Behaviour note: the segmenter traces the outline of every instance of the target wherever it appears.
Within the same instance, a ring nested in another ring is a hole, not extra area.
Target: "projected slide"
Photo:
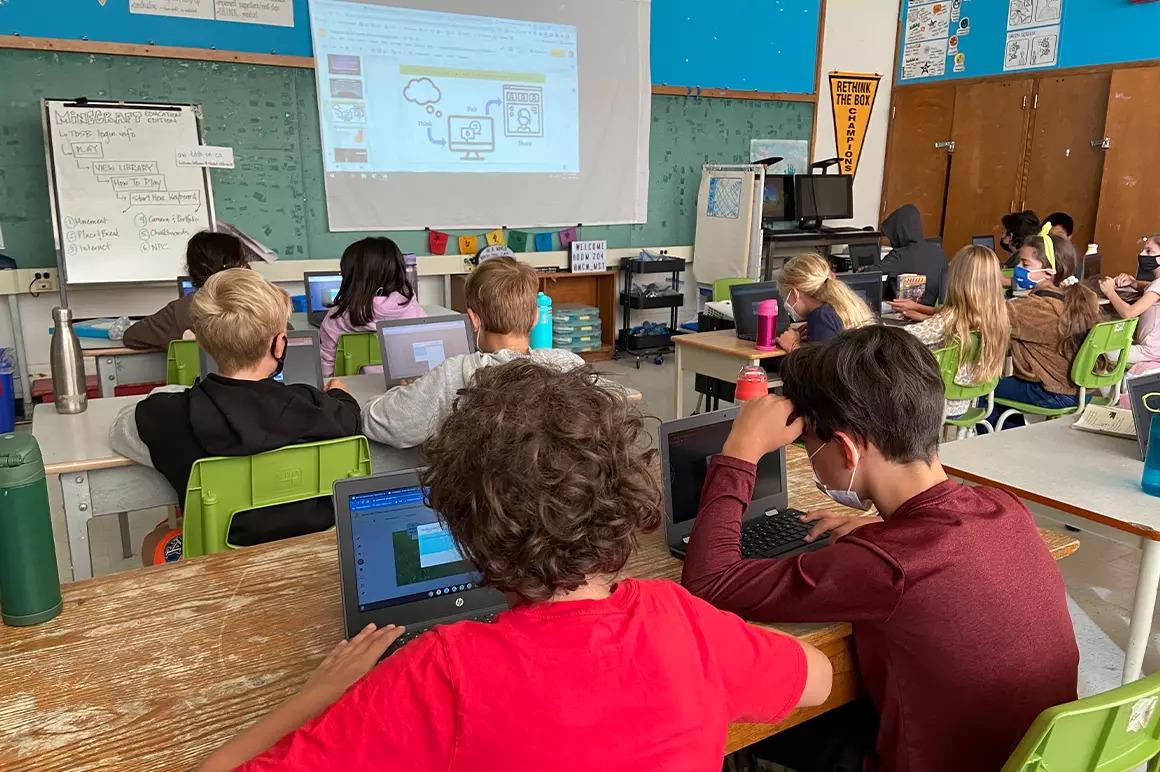
[[[577,31],[575,26],[392,7],[340,0],[313,0],[310,5],[318,71],[325,167],[328,173],[462,172],[579,174],[580,162]]]

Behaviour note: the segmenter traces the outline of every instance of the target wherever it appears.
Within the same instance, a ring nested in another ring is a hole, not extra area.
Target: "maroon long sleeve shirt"
[[[851,622],[862,680],[881,717],[877,746],[877,769],[898,772],[981,772],[1000,769],[1038,713],[1047,707],[1076,699],[1078,655],[1062,578],[1027,509],[1014,496],[995,489],[943,482],[906,501],[887,522],[867,525],[821,549],[785,559],[741,559],[740,551],[741,518],[751,497],[755,479],[754,465],[721,455],[712,461],[703,489],[701,505],[688,548],[682,581],[694,594],[750,620],[773,622]]]

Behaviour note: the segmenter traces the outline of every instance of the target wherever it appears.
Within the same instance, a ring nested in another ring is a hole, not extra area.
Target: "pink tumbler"
[[[775,336],[778,308],[777,299],[767,299],[757,304],[757,331],[755,348],[760,351],[772,351],[775,347]]]
[[[765,371],[760,366],[746,365],[740,370],[736,383],[735,397],[734,401],[738,403],[768,395],[768,379]]]

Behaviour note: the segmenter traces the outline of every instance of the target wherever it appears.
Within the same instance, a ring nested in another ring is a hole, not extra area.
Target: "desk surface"
[[[757,351],[754,342],[740,339],[736,335],[735,330],[716,330],[708,332],[677,335],[672,338],[674,345],[695,348],[735,356],[739,359],[767,359],[785,356],[787,352],[779,348],[772,351]]]
[[[1153,540],[1160,540],[1160,501],[1144,492],[1140,486],[1143,466],[1135,439],[1126,439],[1072,429],[1073,418],[1065,417],[1028,426],[944,444],[939,451],[942,462],[948,473],[966,480],[1002,488],[1023,498]]]

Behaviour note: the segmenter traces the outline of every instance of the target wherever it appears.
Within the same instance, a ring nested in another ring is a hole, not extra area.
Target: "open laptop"
[[[844,283],[865,301],[876,318],[881,319],[883,296],[883,275],[881,271],[874,270],[855,273],[839,273],[835,277]]]
[[[303,276],[307,310],[307,318],[310,325],[316,327],[320,326],[329,308],[333,305],[341,286],[342,280],[341,274],[336,272],[305,272]]]
[[[978,235],[972,236],[972,244],[976,246],[985,246],[993,251],[997,248],[994,234],[987,234],[985,235]]]
[[[702,489],[711,458],[722,450],[739,408],[732,408],[665,422],[660,425],[659,439],[662,475],[662,490],[666,516],[666,538],[671,554],[683,559],[699,507]],[[803,540],[811,526],[800,521],[801,512],[788,507],[788,485],[784,450],[764,456],[758,465],[756,482],[751,503],[743,517],[741,548],[743,558],[784,557],[822,547],[828,536],[809,544]]]
[[[417,469],[336,480],[333,491],[345,633],[349,639],[369,623],[405,625],[407,633],[392,645],[392,650],[435,625],[470,619],[485,621],[508,608],[503,594],[495,589],[479,587],[476,568],[461,556],[451,536],[435,511],[426,505]]]
[[[1139,446],[1141,460],[1146,459],[1149,440],[1152,423],[1157,420],[1156,413],[1150,412],[1154,409],[1160,409],[1160,374],[1159,371],[1138,376],[1130,377],[1126,380],[1127,389]]]
[[[470,353],[475,350],[475,340],[468,317],[461,314],[381,321],[377,325],[385,383],[388,390],[403,381],[420,377],[436,367],[449,357]]]
[[[738,339],[755,341],[757,332],[757,307],[760,302],[770,299],[778,300],[778,310],[775,335],[779,335],[787,330],[791,321],[788,310],[784,308],[776,282],[759,282],[746,284],[737,284],[730,286],[731,305]]]
[[[178,298],[182,298],[194,293],[196,289],[193,284],[191,278],[188,276],[179,276],[177,280]]]
[[[861,271],[875,268],[881,261],[882,254],[881,249],[878,243],[849,244],[849,252],[853,271]]]
[[[312,330],[288,330],[286,356],[282,374],[276,379],[288,384],[304,383],[321,389],[323,384],[319,344],[319,332]],[[216,373],[220,371],[216,361],[203,349],[199,348],[200,370],[203,377],[211,373]]]

